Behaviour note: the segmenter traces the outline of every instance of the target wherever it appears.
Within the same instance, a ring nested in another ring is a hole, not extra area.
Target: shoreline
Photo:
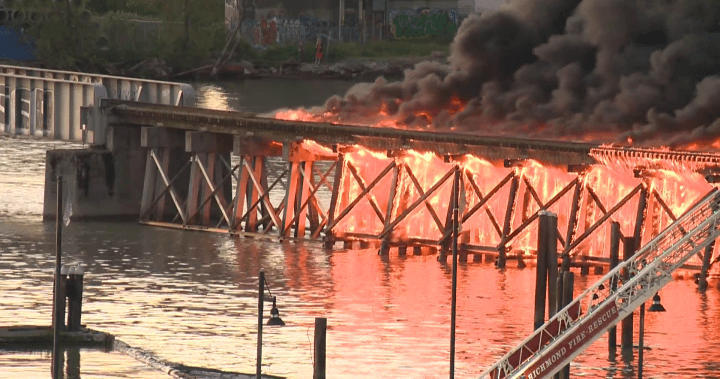
[[[215,77],[211,75],[213,64],[207,65],[183,71],[157,58],[149,58],[130,66],[123,63],[116,65],[111,64],[92,67],[77,71],[107,75],[167,81],[218,81],[273,78],[278,78],[304,80],[357,80],[372,81],[379,77],[402,78],[404,71],[413,68],[417,64],[423,62],[430,62],[447,63],[447,59],[444,53],[437,52],[430,56],[414,57],[374,58],[356,57],[346,59],[336,62],[326,62],[318,64],[291,59],[281,64],[279,68],[267,64],[255,63],[245,60],[232,61],[224,64]],[[53,67],[47,67],[35,61],[22,61],[0,60],[0,64],[4,64],[49,69],[58,69]]]

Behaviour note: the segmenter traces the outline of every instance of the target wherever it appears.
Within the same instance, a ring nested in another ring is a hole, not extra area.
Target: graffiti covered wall
[[[432,36],[446,36],[451,37],[456,34],[459,22],[457,11],[452,9],[422,8],[414,9],[394,9],[389,11],[389,15],[391,22],[391,33],[396,37],[420,37],[429,35]]]

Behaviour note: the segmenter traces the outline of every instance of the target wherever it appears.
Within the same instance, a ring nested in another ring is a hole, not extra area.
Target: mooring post
[[[68,304],[68,314],[67,323],[68,331],[79,331],[81,327],[82,303],[84,270],[79,264],[77,267],[71,268],[68,272],[67,288]]]
[[[644,330],[645,308],[645,303],[643,303],[640,308],[639,333],[639,340],[638,363],[638,379],[642,379],[643,375],[643,360],[644,338]]]
[[[314,343],[314,356],[313,375],[313,379],[326,379],[326,340],[327,318],[315,318]]]
[[[611,225],[610,256],[610,264],[609,271],[611,271],[619,264],[619,249],[621,234],[620,226],[619,222],[612,222]],[[608,330],[608,344],[609,360],[614,361],[616,357],[617,337],[616,325]],[[617,291],[617,280],[612,278],[610,285],[611,292]]]
[[[563,283],[562,304],[562,308],[568,305],[573,301],[574,285],[574,273],[569,271],[565,271],[562,278]],[[567,364],[560,372],[559,379],[570,379],[570,364]]]
[[[627,360],[631,360],[633,352],[633,313],[630,313],[626,318],[622,320],[621,347],[622,356]],[[636,241],[634,237],[625,237],[623,240],[623,260],[628,261],[634,255],[636,246]],[[623,282],[630,280],[630,273],[626,268],[622,275]]]
[[[556,285],[558,277],[558,266],[557,245],[558,241],[557,230],[558,216],[554,213],[549,213],[547,223],[547,267],[548,273],[547,277],[548,297],[548,319],[554,317],[557,312],[557,300],[559,296]]]
[[[538,219],[537,238],[537,255],[536,278],[534,320],[534,330],[540,328],[545,322],[546,297],[548,278],[548,245],[547,241],[548,235],[549,212],[541,211]]]
[[[713,241],[706,247],[703,256],[702,265],[700,275],[698,281],[698,289],[701,291],[705,291],[708,285],[707,278],[708,270],[709,272],[710,263],[714,249],[715,241]]]
[[[59,379],[61,374],[60,331],[63,321],[60,310],[61,303],[64,312],[64,298],[65,294],[61,292],[61,274],[62,234],[63,210],[62,202],[63,198],[63,179],[62,175],[57,175],[57,196],[56,219],[56,254],[54,286],[53,329],[54,340],[53,345],[53,365],[52,369],[53,379]]]
[[[459,196],[460,170],[456,165],[454,176],[452,197],[452,267],[451,322],[450,366],[449,378],[454,379],[455,353],[455,339],[456,317],[456,307],[457,277],[458,255],[459,209]]]
[[[259,286],[258,293],[258,323],[257,342],[256,377],[257,379],[261,379],[262,352],[262,340],[263,318],[264,285],[265,281],[265,276],[263,271],[259,272],[258,282]]]

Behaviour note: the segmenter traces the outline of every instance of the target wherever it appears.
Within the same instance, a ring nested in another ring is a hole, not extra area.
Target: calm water
[[[328,377],[341,379],[360,378],[445,378],[448,373],[451,265],[438,263],[434,256],[379,257],[374,250],[326,250],[314,245],[266,242],[212,234],[147,227],[131,223],[72,223],[64,230],[64,262],[82,264],[87,268],[83,322],[90,327],[112,333],[131,345],[151,351],[162,358],[179,363],[246,372],[255,371],[256,289],[257,272],[263,269],[287,327],[264,329],[263,372],[297,378],[312,378],[312,345],[314,317],[328,317]],[[54,224],[41,222],[45,150],[73,145],[0,137],[0,325],[49,324],[54,260]],[[532,331],[533,269],[498,271],[490,264],[460,263],[459,270],[456,378],[474,378]],[[720,367],[720,294],[713,281],[707,294],[698,294],[692,281],[674,281],[661,292],[667,313],[648,313],[646,320],[646,351],[644,373],[651,378],[718,378]],[[207,107],[266,112],[278,107],[320,104],[328,95],[345,91],[347,82],[252,81],[239,84],[197,85],[200,104]],[[84,349],[68,352],[68,378],[163,378],[167,376],[121,354]],[[572,375],[590,378],[633,378],[636,362],[608,361],[605,337],[574,361]],[[0,351],[0,378],[50,378],[50,357],[47,352],[29,353]],[[576,277],[576,291],[580,291],[598,277]]]

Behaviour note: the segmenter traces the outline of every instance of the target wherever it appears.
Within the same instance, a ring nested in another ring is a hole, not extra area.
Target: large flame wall
[[[619,221],[623,236],[632,236],[638,232],[644,244],[712,188],[701,174],[669,165],[666,170],[659,161],[653,169],[640,172],[632,164],[607,162],[588,166],[580,173],[568,172],[567,167],[551,167],[532,160],[520,161],[508,166],[501,161],[489,161],[481,157],[466,155],[447,159],[431,153],[422,153],[410,150],[391,156],[356,146],[353,151],[345,154],[335,216],[347,213],[333,228],[335,234],[350,237],[381,236],[392,221],[398,221],[386,236],[392,241],[441,241],[449,225],[448,209],[451,205],[453,178],[447,175],[457,167],[461,172],[460,213],[464,220],[461,225],[461,242],[470,247],[498,248],[504,243],[508,250],[527,255],[533,254],[537,243],[537,222],[532,216],[544,208],[558,215],[559,248],[564,250],[568,237],[573,243],[588,230],[592,232],[574,247],[574,254],[593,256],[608,255],[610,221]],[[438,188],[411,212],[401,217],[412,204],[417,204],[423,195],[434,188]],[[572,221],[574,196],[578,199],[576,217]],[[492,194],[476,212],[470,213],[488,194]],[[639,210],[641,196],[646,196],[645,208]],[[549,207],[544,206],[556,196],[557,200]],[[602,218],[617,207],[611,217]],[[370,191],[365,191],[372,182],[376,182]],[[514,179],[516,192],[512,195]]]

